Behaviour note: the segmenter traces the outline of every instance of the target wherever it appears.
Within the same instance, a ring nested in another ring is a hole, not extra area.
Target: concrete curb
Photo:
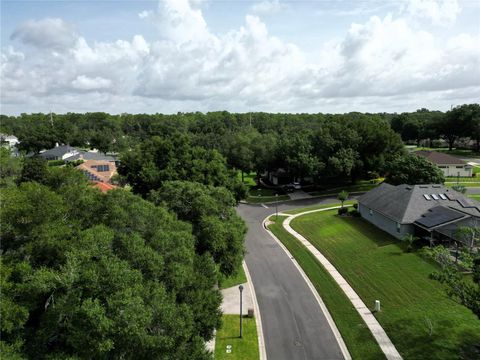
[[[343,356],[345,360],[350,360],[352,359],[347,347],[337,327],[326,306],[313,284],[293,256],[289,251],[283,244],[267,227],[266,223],[268,218],[274,214],[268,216],[263,220],[262,225],[263,227],[269,234],[279,245],[283,249],[287,255],[291,260],[306,282],[318,303],[322,312],[325,316],[328,323],[338,343]]]
[[[340,206],[333,207],[308,211],[302,213],[291,215],[283,222],[282,226],[315,256],[329,273],[350,300],[353,305],[371,332],[388,360],[401,360],[402,358],[398,351],[393,344],[386,333],[373,314],[368,308],[357,294],[340,273],[320,251],[304,237],[290,227],[290,222],[297,217],[315,212],[326,211],[340,208]]]
[[[244,260],[242,264],[252,296],[254,309],[254,316],[256,324],[257,330],[258,341],[259,349],[259,360],[267,360],[266,350],[263,332],[261,317],[259,306],[257,300],[255,291],[251,277],[247,266]]]

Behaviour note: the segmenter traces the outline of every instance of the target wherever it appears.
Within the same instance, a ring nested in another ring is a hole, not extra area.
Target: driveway
[[[267,357],[272,360],[321,359],[343,359],[342,353],[331,329],[313,294],[300,273],[291,260],[277,243],[263,228],[262,222],[265,217],[275,212],[275,208],[266,208],[259,205],[240,204],[237,209],[238,214],[244,219],[248,226],[248,231],[245,244],[247,252],[245,259],[251,276],[260,310],[264,335]],[[278,204],[278,210],[282,211],[322,203],[339,202],[335,198],[328,199],[307,199]]]

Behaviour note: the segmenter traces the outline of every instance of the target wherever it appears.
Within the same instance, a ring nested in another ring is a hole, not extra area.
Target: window
[[[456,166],[457,169],[463,169],[463,166]]]
[[[439,200],[438,196],[435,194],[431,194],[430,196],[435,200]]]
[[[430,196],[427,194],[423,194],[424,198],[427,200],[431,200]]]
[[[447,166],[437,166],[440,168],[447,168]]]
[[[399,233],[400,233],[401,228],[401,224],[397,222],[396,226],[398,234]]]
[[[447,200],[447,196],[446,198],[445,194],[439,194],[440,198],[443,200]]]

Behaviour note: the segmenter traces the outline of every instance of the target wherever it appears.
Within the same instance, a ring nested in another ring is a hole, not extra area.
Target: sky
[[[102,111],[113,113],[167,113],[226,110],[233,112],[259,111],[300,113],[397,112],[414,111],[421,108],[445,111],[459,104],[480,102],[480,0],[370,0],[346,1],[340,0],[294,1],[271,0],[245,1],[222,0],[100,1],[14,1],[0,0],[1,9],[0,42],[0,114],[12,114],[52,111],[56,113]]]

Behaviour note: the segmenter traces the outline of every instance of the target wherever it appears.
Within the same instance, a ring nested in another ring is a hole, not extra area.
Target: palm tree
[[[406,252],[410,252],[412,251],[414,242],[420,239],[412,234],[406,234],[403,238],[402,240],[407,243],[407,245]]]

